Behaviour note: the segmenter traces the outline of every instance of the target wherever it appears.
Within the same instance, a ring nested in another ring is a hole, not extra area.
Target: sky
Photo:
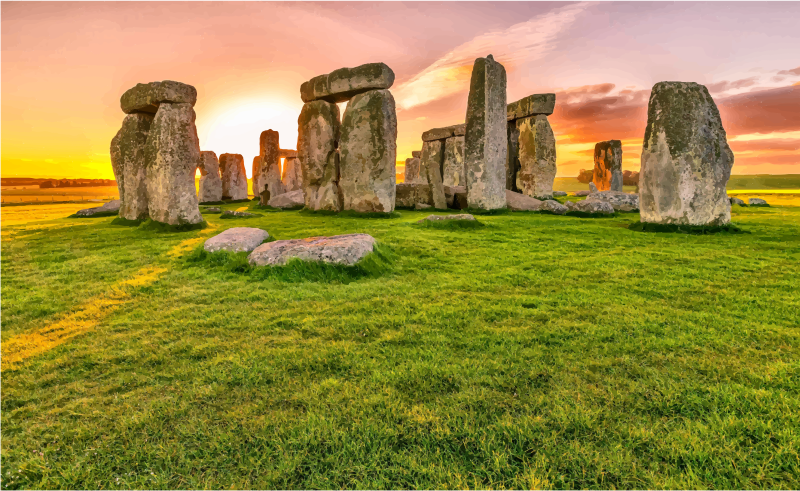
[[[397,75],[392,90],[397,105],[399,162],[421,148],[421,135],[425,130],[464,122],[470,75],[475,58],[491,55],[507,69],[509,103],[535,93],[555,92],[556,110],[549,118],[556,136],[558,177],[576,176],[581,169],[591,169],[594,144],[613,138],[623,141],[623,169],[638,170],[650,88],[661,80],[696,82],[706,85],[717,103],[735,158],[732,174],[800,174],[800,2],[568,2],[356,2],[350,3],[254,2],[2,2],[0,6],[0,143],[2,147],[0,174],[4,177],[113,178],[109,154],[110,142],[122,124],[119,96],[137,83],[172,79],[197,87],[196,122],[202,150],[242,154],[248,165],[258,153],[259,134],[268,129],[279,131],[282,148],[296,148],[301,83],[338,68],[382,61]]]

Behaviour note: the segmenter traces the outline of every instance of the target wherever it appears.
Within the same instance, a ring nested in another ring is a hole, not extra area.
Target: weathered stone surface
[[[297,158],[297,151],[292,149],[281,149],[280,148],[279,153],[280,158]]]
[[[396,197],[395,206],[405,208],[414,208],[417,203],[433,205],[433,200],[431,188],[427,183],[400,183],[396,185]]]
[[[83,217],[90,217],[100,213],[118,212],[120,208],[121,204],[121,200],[112,200],[99,207],[84,209],[77,211],[76,215]]]
[[[219,163],[216,154],[212,151],[201,151],[198,166],[201,172],[201,177],[199,183],[198,200],[200,203],[207,202],[214,202],[222,200],[222,183],[219,170]]]
[[[443,164],[443,174],[442,181],[445,186],[465,186],[464,155],[465,136],[455,136],[445,140]]]
[[[257,228],[241,227],[235,227],[226,230],[219,234],[205,241],[204,246],[205,251],[210,252],[224,251],[235,252],[252,251],[270,237],[268,232]]]
[[[208,206],[201,209],[201,213],[221,213],[222,211],[220,207]]]
[[[749,198],[748,201],[748,205],[751,206],[769,206],[769,205],[766,200],[759,198]]]
[[[591,200],[585,200],[579,201],[569,208],[572,211],[577,211],[585,213],[598,214],[613,214],[615,211],[611,204],[603,201]]]
[[[573,194],[574,196],[579,197],[587,196],[593,192],[591,191],[578,191]],[[596,189],[595,192],[597,192]]]
[[[248,260],[251,265],[264,266],[284,265],[288,260],[295,258],[306,261],[322,262],[347,265],[353,265],[374,250],[376,240],[368,234],[348,234],[329,237],[312,237],[301,239],[276,241],[263,244],[257,248],[248,256]]]
[[[156,221],[172,225],[197,224],[203,221],[198,205],[198,199],[194,181],[200,153],[199,142],[195,125],[195,113],[190,103],[175,104],[171,103],[162,103],[159,107],[150,129],[145,147],[145,159],[147,163],[147,181],[148,213],[150,218]]]
[[[374,90],[387,89],[391,87],[395,78],[393,71],[384,63],[371,63],[352,68],[342,68],[327,74],[315,77],[301,85],[301,97],[304,103],[319,100],[335,103],[345,102],[358,94]]]
[[[509,121],[507,124],[507,156],[505,169],[506,171],[506,189],[513,191],[518,192],[516,180],[520,167],[519,156],[519,130],[516,121]]]
[[[507,208],[513,211],[538,211],[543,202],[539,200],[514,191],[506,190]]]
[[[302,175],[302,170],[297,158],[287,157],[284,159],[282,180],[284,191],[289,192],[298,190],[302,190],[303,186]]]
[[[747,206],[745,202],[742,199],[734,197],[730,197],[729,200],[731,205],[746,206]]]
[[[261,155],[257,155],[259,156],[254,157],[252,164],[251,171],[252,179],[251,177],[253,195],[260,198],[261,193],[263,190],[263,185],[259,181],[261,170]]]
[[[422,134],[422,138],[423,142],[450,138],[454,136],[462,136],[465,134],[466,126],[465,124],[459,124],[446,127],[430,129]]]
[[[409,158],[405,160],[404,177],[404,183],[412,184],[425,182],[425,180],[421,177],[420,172],[420,158]]]
[[[313,101],[305,104],[298,119],[298,139],[297,150],[302,172],[305,206],[311,210],[342,211],[342,202],[339,186],[339,154],[336,147],[340,132],[339,109],[336,104],[323,101]]]
[[[673,82],[660,82],[653,87],[648,105],[648,120],[642,149],[639,188],[641,221],[650,223],[696,225],[724,225],[730,222],[730,203],[725,189],[735,158],[728,145],[718,110],[706,87],[695,83]]]
[[[117,182],[121,203],[119,216],[129,220],[141,220],[148,217],[147,183],[146,179],[147,169],[145,147],[154,117],[150,114],[130,114],[125,116],[121,129],[112,140],[110,150],[112,165]]]
[[[507,105],[507,120],[510,121],[537,115],[550,115],[553,113],[556,99],[555,94],[534,94],[526,97],[520,100]]]
[[[428,204],[417,203],[414,205],[414,209],[418,211],[421,210],[427,209],[431,209],[433,207],[432,206]]]
[[[122,110],[127,114],[134,113],[156,113],[158,108],[161,103],[186,103],[194,106],[197,99],[197,91],[193,86],[173,81],[168,81],[153,82],[146,84],[138,84],[134,87],[126,91],[122,96],[120,101]]]
[[[433,202],[433,206],[440,209],[446,208],[446,202],[441,175],[441,166],[443,165],[444,153],[444,142],[440,140],[424,141],[423,144],[420,173],[424,172],[424,181],[430,185]]]
[[[281,179],[279,133],[270,129],[261,133],[260,138],[260,152],[261,162],[259,180],[259,195],[261,199],[260,203],[266,206],[271,198],[284,193],[284,188]]]
[[[598,189],[593,182],[590,182],[589,185],[589,192],[592,193],[596,193],[600,191]]]
[[[567,196],[567,193],[563,191],[553,191],[553,196],[556,197],[560,197]]]
[[[447,202],[448,208],[459,209],[466,209],[468,206],[466,188],[465,186],[444,186],[445,194]]]
[[[271,198],[267,204],[272,207],[284,209],[300,207],[304,206],[304,195],[302,189],[298,190],[290,191]]]
[[[261,215],[248,212],[238,211],[233,211],[227,210],[222,213],[223,216],[231,217],[238,217],[242,218],[251,217],[256,217],[261,216]]]
[[[597,143],[594,150],[594,161],[593,182],[599,191],[622,191],[623,182],[622,163],[622,148],[620,140],[610,140]]]
[[[451,215],[431,215],[418,222],[420,223],[424,221],[435,221],[456,220],[460,220],[475,221],[474,215],[468,214],[453,214]]]
[[[374,90],[356,95],[349,102],[343,116],[339,146],[340,156],[340,179],[339,183],[343,202],[343,209],[361,212],[393,212],[395,203],[397,123],[394,98],[388,90]]]
[[[420,158],[422,152],[420,151],[412,151],[412,158]]]
[[[518,120],[516,122],[519,133],[519,169],[516,180],[517,187],[522,193],[532,197],[547,198],[552,197],[552,188],[556,173],[556,150],[554,134],[546,116],[540,115]]]
[[[222,199],[241,200],[247,199],[248,195],[247,190],[247,180],[243,157],[239,154],[225,154],[220,155],[219,162],[220,173],[222,182]]]
[[[539,211],[544,211],[549,212],[555,214],[562,215],[569,211],[568,207],[554,200],[544,200],[540,206]]]
[[[465,167],[469,206],[473,208],[487,210],[504,208],[506,204],[505,196],[507,147],[506,120],[506,69],[489,55],[485,58],[479,58],[475,61],[471,78],[466,117]]]
[[[639,207],[639,195],[634,193],[627,193],[619,191],[612,191],[602,191],[589,194],[586,200],[589,201],[602,201],[608,203],[617,211],[638,211]]]

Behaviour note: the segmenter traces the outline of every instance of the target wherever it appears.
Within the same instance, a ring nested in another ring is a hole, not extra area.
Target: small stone
[[[329,237],[310,237],[305,239],[283,240],[265,243],[256,248],[248,257],[249,264],[259,266],[271,266],[284,265],[290,259],[297,259],[308,261],[347,265],[353,265],[373,251],[376,243],[375,239],[367,234],[349,234]]]
[[[516,124],[519,131],[519,168],[516,179],[516,186],[522,193],[532,197],[543,198],[552,198],[552,188],[556,173],[556,148],[554,134],[545,114],[532,117],[518,120]]]
[[[559,215],[565,214],[570,209],[565,205],[563,205],[557,201],[553,200],[544,200],[540,206],[539,211],[543,211],[548,212]]]
[[[591,191],[587,191],[583,190],[585,191],[579,191],[574,193],[573,195],[576,197],[582,197],[587,196],[593,192]]]
[[[274,208],[286,209],[303,207],[305,203],[304,200],[304,195],[302,189],[300,190],[290,191],[274,197],[266,204]]]
[[[556,95],[551,93],[549,94],[534,94],[507,105],[507,120],[510,121],[537,115],[551,115],[554,110]]]
[[[427,204],[420,203],[416,203],[414,206],[414,209],[418,211],[420,210],[431,209],[432,207],[431,205]]]
[[[237,211],[231,211],[227,210],[222,213],[223,217],[224,216],[243,217],[241,218],[252,217],[258,217],[262,215],[247,212]]]
[[[595,193],[599,192],[598,187],[597,189],[596,185],[592,182],[589,183],[590,193]]]
[[[122,96],[120,101],[122,110],[127,114],[134,113],[148,113],[155,114],[158,108],[161,103],[186,103],[194,106],[197,99],[197,91],[193,86],[173,81],[152,82],[147,84],[138,84],[134,87],[126,91]]]
[[[572,201],[566,200],[568,201],[565,201],[564,205],[571,211],[575,209],[576,203]]]
[[[553,196],[556,197],[562,197],[567,196],[567,193],[563,191],[553,191]]]
[[[444,186],[465,186],[464,157],[465,136],[455,136],[445,140],[443,163],[443,172],[442,181]]]
[[[199,184],[198,199],[199,203],[208,202],[216,202],[222,200],[222,182],[219,171],[219,163],[216,154],[212,151],[201,151],[198,166],[201,172],[201,176]]]
[[[514,211],[538,211],[542,205],[543,201],[515,192],[506,189],[506,200],[508,209]]]
[[[205,241],[204,246],[204,250],[208,252],[215,252],[223,250],[231,252],[251,252],[269,238],[268,232],[257,228],[241,227],[235,227],[226,230],[219,234]]]
[[[306,208],[313,210],[341,211],[342,205],[339,184],[339,154],[336,147],[340,132],[339,109],[336,104],[323,101],[313,101],[305,104],[298,119],[298,159],[300,163],[303,177],[303,186]]]
[[[731,204],[731,205],[746,206],[747,206],[745,202],[742,199],[734,197],[730,197],[729,200]]]
[[[201,212],[210,213],[221,213],[222,211],[220,207],[204,207],[201,211]]]
[[[371,63],[352,68],[342,68],[327,74],[315,77],[301,85],[301,98],[305,104],[316,100],[323,100],[332,103],[341,103],[349,100],[358,94],[374,90],[389,89],[393,84],[395,76],[392,70],[384,63]]]
[[[222,185],[222,200],[245,200],[248,196],[247,189],[248,185],[243,157],[239,154],[230,154],[226,153],[219,156],[219,163]]]
[[[76,214],[77,216],[86,217],[90,217],[99,213],[118,212],[120,208],[121,204],[121,200],[112,200],[99,207],[97,207],[79,210]]]
[[[758,198],[749,198],[748,201],[749,206],[759,206],[764,207],[770,205],[764,199]]]
[[[621,211],[630,212],[639,210],[639,195],[634,193],[627,193],[619,191],[612,191],[608,190],[589,194],[586,200],[589,201],[602,201],[611,205],[615,211]]]
[[[469,214],[454,214],[450,215],[430,215],[417,223],[421,223],[425,221],[437,221],[454,220],[458,220],[475,221],[474,215]]]
[[[571,211],[575,211],[592,214],[613,214],[615,211],[611,204],[601,201],[583,200],[577,202],[571,209]]]
[[[594,160],[593,183],[599,191],[622,191],[623,187],[622,158],[622,149],[620,140],[610,140],[597,143],[594,150]]]

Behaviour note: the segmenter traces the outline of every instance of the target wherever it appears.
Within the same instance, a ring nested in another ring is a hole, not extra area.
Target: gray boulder
[[[731,204],[731,205],[746,206],[747,206],[745,202],[742,199],[734,197],[730,197],[729,200]]]
[[[465,136],[454,136],[445,140],[444,149],[442,182],[446,186],[465,186],[464,165],[464,154]]]
[[[201,209],[201,213],[222,213],[221,207],[217,207],[209,206]]]
[[[611,205],[615,211],[623,211],[627,212],[632,211],[638,211],[639,207],[639,198],[638,194],[632,193],[627,193],[619,191],[600,191],[588,195],[586,201],[602,201]]]
[[[553,191],[553,196],[556,197],[560,197],[567,196],[567,193],[563,191]]]
[[[201,151],[198,166],[200,170],[201,174],[199,185],[198,200],[200,203],[221,201],[222,197],[222,182],[219,170],[219,163],[216,154],[212,151]]]
[[[197,191],[195,187],[195,176],[200,153],[199,142],[195,125],[195,113],[190,103],[161,103],[157,111],[150,129],[145,147],[145,159],[147,163],[147,180],[148,214],[152,220],[171,225],[198,224],[203,221],[198,205]]]
[[[305,104],[316,100],[323,100],[332,103],[341,103],[349,100],[358,94],[374,90],[389,89],[393,84],[395,76],[392,70],[384,63],[371,63],[352,68],[342,68],[327,74],[315,77],[301,85],[301,98]]]
[[[534,94],[526,97],[518,101],[508,104],[506,109],[508,121],[524,118],[537,115],[551,115],[554,110],[555,102],[556,98],[555,94]]]
[[[263,205],[267,205],[271,198],[284,193],[284,188],[281,179],[281,170],[279,137],[279,133],[270,129],[261,133],[260,138],[260,152],[261,162],[259,180],[258,178],[260,203]]]
[[[547,198],[552,197],[552,188],[556,173],[556,151],[554,134],[545,114],[531,117],[515,121],[519,132],[519,168],[516,179],[516,186],[522,193],[532,197]]]
[[[764,199],[758,198],[749,198],[748,201],[748,205],[751,206],[760,206],[764,207],[770,205]]]
[[[121,200],[112,200],[99,207],[84,209],[77,211],[75,215],[82,217],[90,217],[102,213],[104,214],[114,212],[118,212],[120,208],[121,204]]]
[[[568,207],[570,211],[575,211],[593,214],[613,214],[615,211],[612,205],[603,201],[582,200],[577,202],[573,205]]]
[[[145,152],[145,147],[154,117],[152,114],[135,113],[126,115],[121,128],[111,142],[110,153],[112,165],[118,186],[121,204],[118,216],[130,220],[140,220],[148,218],[147,174],[147,164]]]
[[[239,154],[230,154],[226,153],[219,156],[219,163],[222,186],[222,198],[232,200],[245,200],[248,196],[247,189],[248,185],[243,157]]]
[[[506,124],[506,69],[490,56],[476,59],[472,72],[466,114],[465,164],[467,195],[470,207],[487,210],[504,208],[506,204],[505,192],[506,188],[507,131]]]
[[[474,215],[469,214],[454,214],[450,215],[430,215],[417,223],[421,223],[425,221],[437,221],[458,220],[475,221]]]
[[[573,195],[577,197],[582,197],[587,196],[592,193],[592,191],[577,191],[579,192],[575,192]],[[598,192],[595,187],[595,191],[594,192]]]
[[[388,90],[373,90],[355,95],[348,104],[342,120],[341,139],[339,144],[340,158],[340,179],[339,184],[343,202],[343,209],[361,212],[379,212],[392,213],[395,203],[397,122],[394,98]]]
[[[293,190],[295,191],[290,191],[271,198],[267,204],[272,207],[276,208],[287,209],[305,206],[303,190]]]
[[[308,261],[347,265],[353,265],[373,251],[376,243],[375,239],[367,234],[348,234],[329,237],[313,237],[302,239],[276,241],[263,244],[258,247],[248,256],[248,260],[251,265],[262,266],[271,266],[284,265],[290,259],[297,259]]]
[[[590,182],[589,185],[590,190],[590,194],[593,193],[599,192],[599,190],[593,182]]]
[[[127,114],[134,113],[148,113],[153,114],[157,112],[158,108],[161,103],[173,103],[178,104],[185,103],[194,106],[197,99],[197,91],[193,86],[173,81],[168,81],[153,82],[146,84],[138,84],[134,87],[126,91],[122,96],[120,101],[122,110]]]
[[[599,191],[622,191],[623,187],[622,160],[622,149],[620,140],[610,140],[597,143],[594,150],[594,160],[593,183]]]
[[[543,201],[519,193],[508,190],[506,191],[507,208],[513,211],[538,211],[542,205]]]
[[[226,230],[219,234],[206,240],[204,244],[204,250],[208,252],[216,252],[222,250],[232,252],[251,252],[269,238],[268,232],[257,228],[241,227],[235,227]]]
[[[287,157],[284,159],[282,180],[284,191],[289,192],[298,190],[302,191],[302,173],[299,161],[296,157]]]
[[[339,185],[339,155],[336,145],[340,135],[339,109],[336,104],[324,101],[313,101],[305,104],[298,119],[298,159],[301,165],[303,186],[306,208],[313,210],[342,211],[342,201]]]
[[[728,145],[718,110],[706,87],[696,83],[660,82],[653,87],[648,106],[648,120],[642,149],[639,188],[641,222],[692,225],[724,225],[730,222],[730,205],[725,188],[735,159]]]
[[[563,205],[557,201],[553,200],[544,200],[540,206],[539,211],[543,211],[548,212],[555,214],[562,215],[566,213],[570,209],[565,205]]]
[[[432,207],[431,205],[427,204],[420,203],[416,203],[414,206],[414,210],[420,211],[419,210],[431,209]]]
[[[222,217],[235,217],[242,218],[255,217],[259,217],[263,215],[240,211],[233,211],[227,210],[222,213]]]

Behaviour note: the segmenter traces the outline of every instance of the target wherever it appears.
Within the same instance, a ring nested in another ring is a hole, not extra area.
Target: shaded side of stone
[[[342,200],[339,188],[339,154],[337,150],[337,142],[340,134],[339,109],[336,104],[324,101],[314,101],[305,104],[298,119],[298,137],[297,150],[302,174],[305,205],[310,210],[342,211]]]
[[[519,131],[517,127],[516,121],[509,121],[507,124],[507,141],[506,178],[506,189],[514,192],[518,191],[516,181],[520,166],[519,159]]]
[[[261,154],[253,158],[251,170],[252,180],[252,189],[254,197],[260,197],[261,193],[263,190],[263,186],[260,182],[261,167],[262,159]]]
[[[260,205],[267,205],[270,199],[284,193],[284,189],[281,179],[279,133],[270,129],[261,133],[260,140],[260,147],[261,163],[259,179],[260,201]]]
[[[546,115],[539,115],[533,117],[521,119],[516,121],[519,132],[519,163],[520,167],[517,173],[516,185],[520,192],[531,197],[544,198],[552,197],[554,180],[556,173],[556,151],[554,135]]]
[[[296,157],[286,157],[284,161],[282,179],[283,187],[285,192],[289,192],[303,189],[302,173],[299,161]]]
[[[120,217],[130,220],[140,220],[148,218],[147,172],[147,163],[145,149],[149,133],[151,129],[154,117],[150,114],[130,114],[125,117],[121,128],[112,141],[110,151],[112,164],[120,193],[121,204],[119,212]]]
[[[221,155],[219,159],[221,180],[222,180],[222,199],[241,200],[247,199],[248,195],[247,190],[248,185],[243,157],[239,154],[230,154],[226,153]]]
[[[198,199],[199,202],[214,202],[222,200],[222,182],[219,170],[219,163],[216,154],[212,151],[201,151],[198,167],[201,171],[201,176],[199,184]]]
[[[464,146],[465,142],[465,136],[455,136],[445,140],[443,163],[442,167],[443,171],[442,181],[445,186],[465,186]]]

